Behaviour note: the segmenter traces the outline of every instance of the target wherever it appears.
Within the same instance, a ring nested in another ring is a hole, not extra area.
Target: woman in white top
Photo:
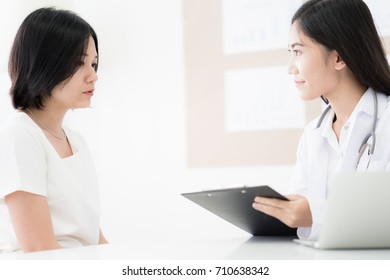
[[[369,9],[362,0],[310,0],[303,4],[293,16],[289,42],[290,60],[288,68],[290,74],[294,75],[296,85],[303,100],[311,100],[321,97],[329,106],[322,116],[308,124],[298,146],[296,167],[289,197],[290,201],[283,201],[257,197],[253,204],[254,208],[277,218],[289,226],[298,228],[298,236],[303,239],[318,239],[320,229],[324,214],[324,205],[329,191],[328,182],[337,172],[348,171],[390,171],[390,70],[382,44]]]
[[[9,72],[12,83],[10,93],[15,111],[0,129],[0,252],[22,250],[26,252],[107,243],[100,229],[100,212],[97,177],[87,145],[79,134],[63,126],[63,119],[69,109],[89,107],[97,79],[98,53],[98,43],[96,34],[90,25],[77,15],[69,11],[45,8],[34,11],[25,18],[16,35],[9,60]]]

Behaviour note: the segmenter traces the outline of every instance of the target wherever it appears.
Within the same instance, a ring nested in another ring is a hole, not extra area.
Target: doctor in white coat
[[[303,239],[318,239],[324,212],[324,207],[327,197],[330,179],[337,173],[343,171],[369,172],[390,170],[390,70],[382,44],[369,9],[362,0],[310,0],[302,5],[292,18],[289,42],[290,59],[287,71],[294,76],[296,85],[303,100],[312,100],[320,97],[329,105],[323,114],[307,125],[298,146],[297,161],[288,201],[260,197],[256,197],[253,204],[254,208],[277,218],[289,226],[298,228],[298,236]]]

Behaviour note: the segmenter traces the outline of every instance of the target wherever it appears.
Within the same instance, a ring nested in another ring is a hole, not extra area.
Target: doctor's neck
[[[343,124],[348,121],[350,116],[359,102],[361,98],[368,88],[356,80],[348,83],[344,83],[335,91],[330,94],[326,94],[325,96],[328,100],[332,108],[335,113],[335,118],[338,122]]]

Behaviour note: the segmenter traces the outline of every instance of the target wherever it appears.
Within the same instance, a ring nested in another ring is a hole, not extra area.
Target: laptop
[[[181,195],[204,208],[228,222],[249,233],[256,236],[291,236],[296,237],[296,229],[287,226],[278,220],[264,213],[258,211],[252,208],[252,204],[256,196],[272,197],[287,200],[286,198],[268,186],[254,186],[250,187],[242,186],[229,188],[211,190],[181,194]]]
[[[329,195],[326,204],[325,215],[323,223],[321,227],[320,235],[318,241],[298,240],[293,240],[301,244],[317,248],[326,249],[352,249],[375,248],[390,248],[390,172],[372,172],[368,173],[342,173],[335,175],[330,184]]]

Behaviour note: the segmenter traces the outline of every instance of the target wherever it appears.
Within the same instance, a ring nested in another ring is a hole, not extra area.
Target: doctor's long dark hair
[[[313,39],[324,46],[329,50],[335,50],[343,60],[358,80],[366,86],[372,88],[377,91],[390,95],[390,69],[382,43],[377,31],[370,11],[366,4],[361,0],[309,0],[301,6],[293,16],[291,23],[297,21],[300,29],[307,36]]]

